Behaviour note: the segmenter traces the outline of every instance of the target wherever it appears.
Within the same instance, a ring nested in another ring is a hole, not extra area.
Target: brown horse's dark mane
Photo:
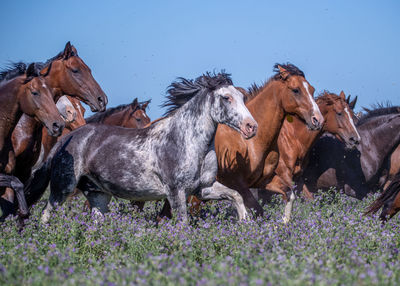
[[[223,69],[219,74],[208,72],[199,77],[194,80],[190,80],[180,77],[168,87],[167,92],[166,101],[160,107],[168,107],[167,111],[164,113],[163,117],[167,117],[171,115],[178,109],[186,103],[196,95],[201,92],[205,94],[207,93],[204,91],[211,91],[216,89],[224,85],[233,85],[230,75],[226,73]]]
[[[16,62],[18,63],[10,63],[7,67],[0,71],[0,82],[10,80],[24,74],[27,68],[27,66],[25,63],[21,62]]]
[[[138,102],[136,97],[136,99],[131,103],[126,104],[122,104],[118,106],[110,108],[103,112],[98,112],[88,118],[85,119],[86,123],[99,123],[103,122],[106,118],[119,111],[123,110],[132,105],[133,112],[138,111],[136,110],[141,110],[145,111],[145,109],[143,106],[147,105],[151,100],[146,101],[142,102]]]
[[[254,82],[248,89],[248,96],[246,96],[245,101],[246,102],[252,99],[262,92],[268,85],[270,82],[274,81],[281,80],[280,72],[279,70],[279,66],[283,68],[288,72],[289,76],[300,76],[305,77],[304,72],[299,69],[299,68],[292,64],[291,63],[281,64],[276,63],[273,68],[273,70],[275,73],[273,76],[260,85],[255,84]]]
[[[374,109],[364,108],[366,107],[362,108],[366,111],[365,115],[364,113],[359,120],[356,125],[359,126],[365,123],[371,119],[379,116],[393,114],[399,114],[400,112],[400,106],[392,106],[391,103],[381,104],[383,103],[380,103],[370,106]]]

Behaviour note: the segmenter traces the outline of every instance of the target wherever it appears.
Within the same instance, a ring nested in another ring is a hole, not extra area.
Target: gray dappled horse
[[[257,124],[243,103],[243,96],[233,85],[229,75],[222,73],[217,74],[208,73],[193,80],[179,79],[170,86],[165,107],[169,107],[165,118],[144,129],[132,129],[96,124],[88,124],[72,132],[57,143],[51,152],[47,161],[33,175],[27,184],[25,191],[27,197],[39,198],[51,180],[51,191],[49,200],[43,212],[42,222],[46,223],[50,217],[50,213],[56,204],[62,204],[77,186],[83,191],[94,211],[103,213],[108,211],[108,203],[112,195],[126,199],[140,201],[167,199],[180,220],[187,223],[186,197],[193,194],[204,200],[214,199],[219,200],[226,199],[235,204],[240,219],[244,219],[247,213],[240,195],[236,192],[215,181],[217,169],[217,164],[213,141],[218,124],[225,124],[240,132],[247,140],[256,134]],[[97,188],[89,187],[94,183]]]

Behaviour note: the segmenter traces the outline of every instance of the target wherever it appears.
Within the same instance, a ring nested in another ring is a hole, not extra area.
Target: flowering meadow
[[[232,207],[226,203],[207,203],[199,217],[192,218],[189,226],[182,226],[174,220],[164,221],[158,225],[155,221],[156,212],[161,208],[161,203],[147,203],[144,212],[137,212],[127,201],[113,200],[110,206],[111,211],[105,217],[102,223],[94,223],[89,215],[83,211],[83,198],[75,199],[61,207],[54,213],[48,225],[40,225],[39,220],[43,201],[33,208],[31,217],[22,231],[18,230],[14,216],[1,225],[0,244],[0,285],[174,285],[178,284],[201,285],[220,285],[224,284],[241,285],[400,285],[400,220],[397,216],[382,227],[376,216],[366,218],[361,214],[377,195],[372,195],[363,201],[359,201],[333,193],[318,194],[313,202],[297,200],[294,206],[293,220],[287,225],[282,224],[283,205],[277,200],[272,204],[265,207],[266,212],[264,217],[237,223]]]

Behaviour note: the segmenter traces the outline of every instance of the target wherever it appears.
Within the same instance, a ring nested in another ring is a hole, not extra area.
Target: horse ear
[[[144,110],[146,109],[150,102],[150,100],[146,101],[146,102],[142,104],[141,109]]]
[[[279,73],[282,80],[286,80],[289,76],[289,75],[288,71],[284,68],[282,66],[278,65]]]
[[[70,41],[68,41],[65,46],[63,53],[63,59],[65,60],[71,57],[76,55],[77,53],[77,52],[74,46],[71,45]]]
[[[342,90],[339,95],[340,96],[342,100],[346,101],[346,97],[343,91],[344,90]]]
[[[35,77],[39,75],[39,74],[36,67],[35,63],[31,63],[26,70],[26,72],[25,73],[27,78],[31,77]]]
[[[138,104],[138,100],[136,97],[131,104],[132,107],[136,107]]]
[[[353,110],[355,107],[358,97],[359,96],[355,96],[354,100],[349,103],[350,110],[351,108]]]

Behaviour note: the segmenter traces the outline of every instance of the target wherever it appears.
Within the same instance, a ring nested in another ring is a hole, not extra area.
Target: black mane
[[[25,63],[21,62],[16,62],[18,63],[10,63],[7,67],[0,71],[0,82],[10,80],[24,74],[27,68],[27,66]]]
[[[164,115],[164,116],[168,116],[174,113],[178,109],[186,103],[202,90],[212,91],[224,85],[233,85],[230,75],[222,71],[217,74],[208,72],[199,77],[194,80],[189,80],[181,77],[176,81],[171,84],[167,90],[167,100],[160,106],[168,108]]]
[[[110,108],[103,112],[98,112],[91,116],[85,119],[86,123],[101,123],[108,117],[115,113],[125,109],[134,104],[136,105],[132,107],[134,113],[136,110],[143,109],[144,111],[143,105],[147,104],[151,101],[150,100],[142,102],[137,102],[137,98],[131,103],[126,104],[122,104],[118,106]],[[135,100],[137,103],[135,104]]]
[[[260,85],[255,84],[257,83],[253,83],[248,89],[248,96],[247,101],[253,98],[261,92],[268,84],[270,82],[274,80],[280,80],[281,78],[279,68],[279,66],[283,68],[288,72],[289,76],[300,76],[305,77],[305,76],[304,72],[299,69],[299,68],[292,64],[291,63],[281,64],[276,63],[273,68],[273,70],[275,73],[269,80],[263,81],[265,82]]]
[[[363,114],[357,123],[357,127],[365,123],[371,119],[379,116],[393,114],[399,114],[400,112],[400,106],[390,106],[390,103],[385,105],[383,104],[378,104],[372,105],[373,109],[363,108],[366,112],[367,113]]]

